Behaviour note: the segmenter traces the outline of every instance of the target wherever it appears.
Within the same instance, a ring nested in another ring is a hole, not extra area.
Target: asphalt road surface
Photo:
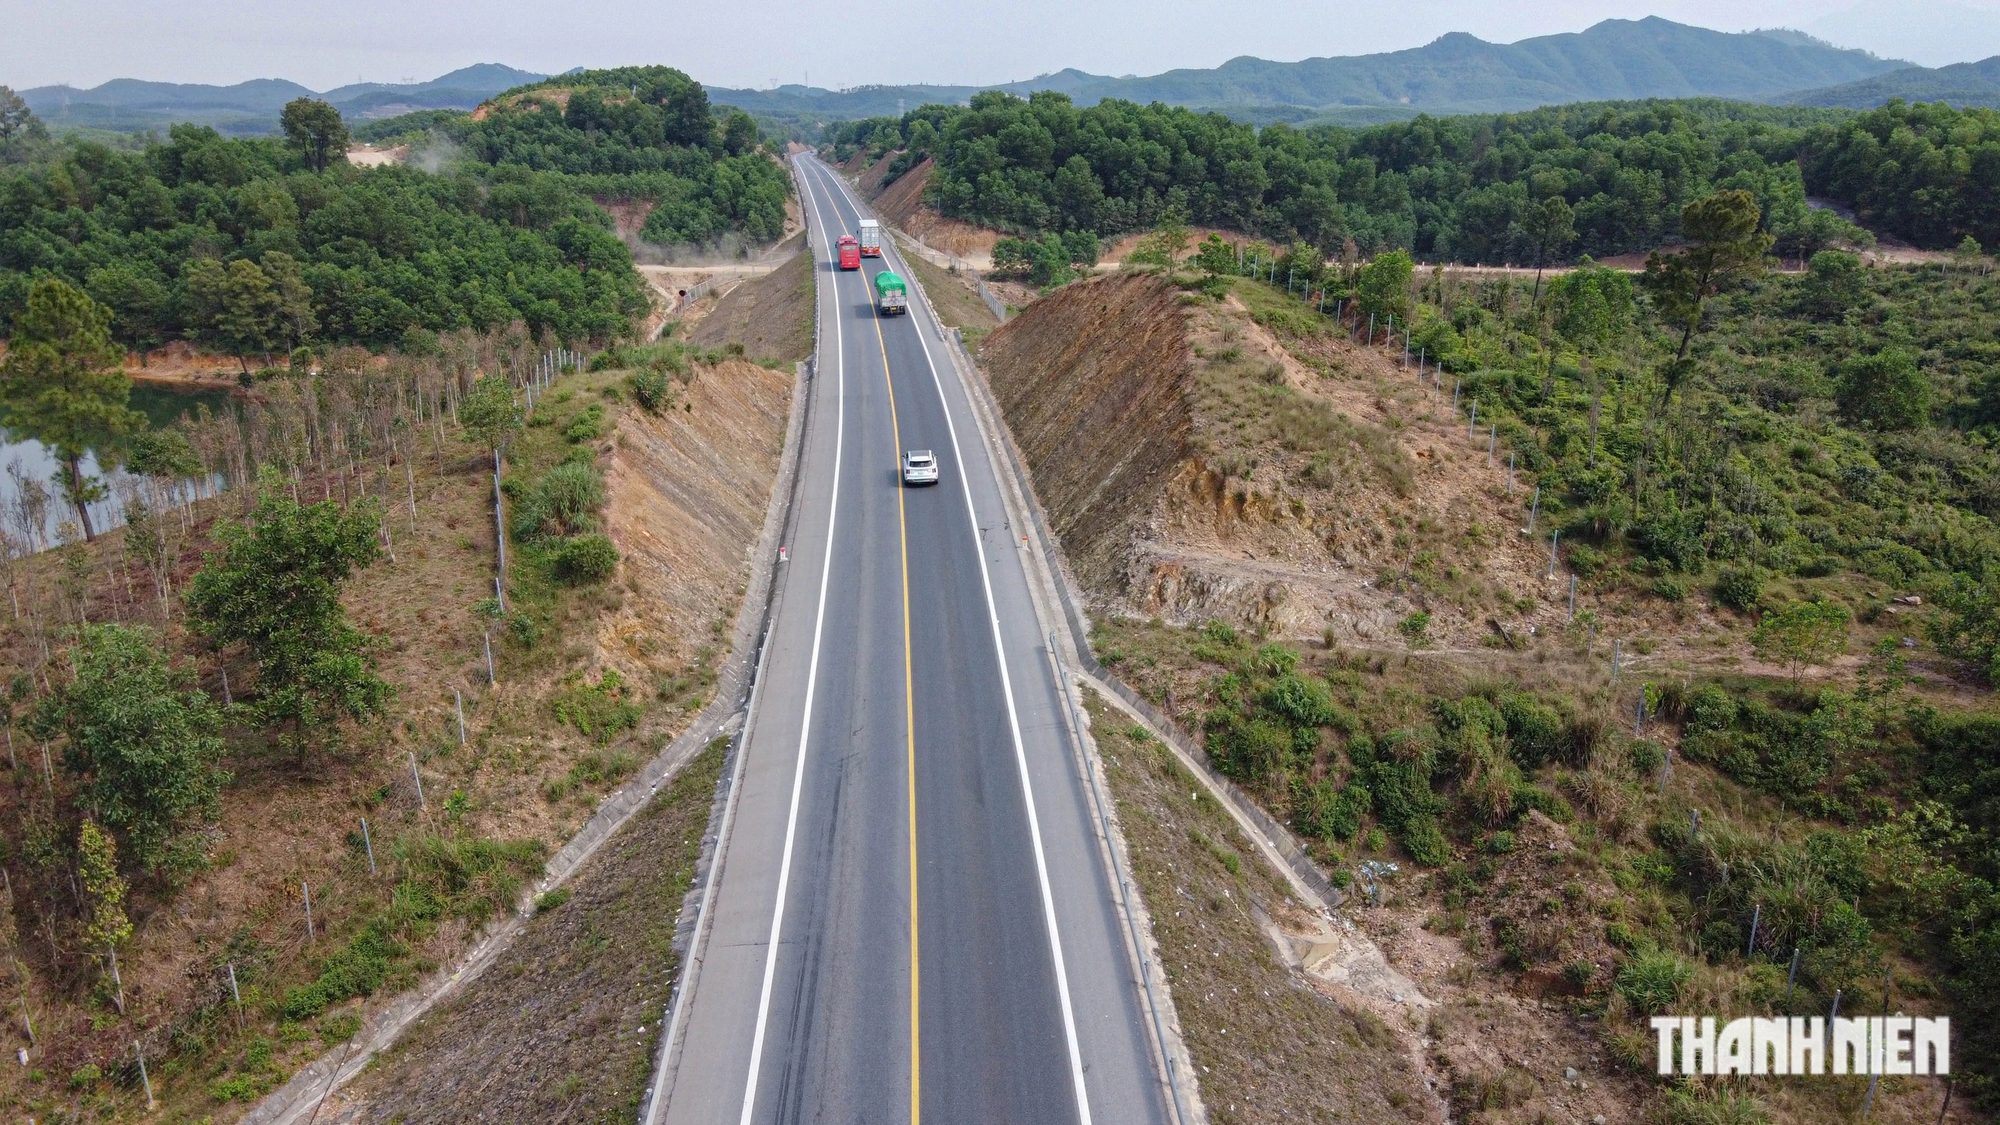
[[[1020,531],[1011,526],[966,393],[913,277],[908,316],[877,317],[869,278],[888,265],[869,257],[860,272],[834,269],[833,240],[857,230],[864,208],[834,173],[808,155],[796,158],[817,278],[818,350],[795,526],[717,870],[648,1106],[648,1123],[1096,1123],[1168,1120],[1138,984],[1031,599]],[[900,451],[935,450],[942,482],[919,490],[899,485]]]

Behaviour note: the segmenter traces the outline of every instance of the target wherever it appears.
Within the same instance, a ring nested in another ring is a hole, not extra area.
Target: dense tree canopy
[[[709,242],[736,231],[754,242],[767,242],[782,234],[789,180],[782,166],[757,147],[757,123],[739,109],[718,119],[701,85],[675,69],[653,66],[620,68],[561,76],[500,97],[480,117],[460,116],[434,126],[458,143],[463,154],[491,166],[514,166],[564,174],[592,197],[642,200],[654,204],[643,232],[648,240],[662,243]]]
[[[1842,125],[1813,131],[1802,160],[1815,191],[1853,203],[1860,215],[1929,248],[1950,249],[1969,236],[1985,246],[2000,244],[2000,111],[1984,108],[1955,109],[1944,103],[1909,105],[1896,101],[1878,110],[1860,115]]]
[[[285,108],[285,139],[230,140],[205,127],[175,126],[166,140],[132,152],[97,143],[47,143],[27,163],[0,166],[0,338],[9,334],[36,277],[62,277],[110,309],[113,339],[140,352],[182,337],[263,362],[306,343],[357,343],[378,349],[397,343],[413,328],[438,332],[525,322],[531,332],[578,340],[618,336],[646,306],[643,286],[600,201],[641,201],[651,205],[644,235],[657,242],[769,241],[783,233],[788,180],[783,167],[759,146],[756,123],[739,112],[718,116],[701,85],[669,68],[649,67],[574,74],[504,95],[478,115],[423,113],[422,127],[451,141],[416,166],[357,169],[339,158],[347,130],[331,107],[304,98]]]
[[[925,106],[903,116],[847,124],[831,134],[837,150],[904,151],[892,172],[932,156],[934,202],[947,214],[1022,232],[1093,230],[1107,234],[1149,227],[1173,204],[1184,205],[1193,221],[1335,249],[1351,238],[1363,253],[1400,246],[1421,259],[1532,265],[1576,253],[1603,256],[1650,249],[1679,237],[1682,208],[1719,187],[1748,190],[1760,205],[1762,228],[1788,256],[1802,258],[1859,232],[1829,213],[1807,207],[1807,191],[1856,203],[1864,216],[1925,246],[1951,247],[1969,233],[1988,245],[2000,236],[2000,113],[1898,104],[1829,123],[1827,111],[1703,101],[1580,104],[1509,115],[1418,119],[1364,129],[1249,125],[1185,108],[1109,101],[1080,110],[1060,93],[1038,92],[1026,100],[990,91],[963,107]],[[1550,198],[1570,210],[1566,224]]]
[[[24,308],[28,277],[51,274],[85,287],[113,310],[113,336],[128,347],[144,348],[170,338],[193,337],[239,353],[287,347],[304,336],[384,347],[413,326],[438,331],[523,321],[572,339],[613,335],[645,304],[639,280],[603,213],[560,179],[521,169],[497,169],[487,182],[396,167],[362,171],[337,163],[318,176],[298,170],[298,158],[276,141],[225,139],[209,128],[177,125],[168,141],[136,154],[80,143],[53,162],[0,173],[0,334]]]

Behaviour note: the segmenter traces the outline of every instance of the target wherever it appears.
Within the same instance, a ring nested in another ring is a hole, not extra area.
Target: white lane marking
[[[690,972],[699,965],[706,936],[706,925],[714,892],[723,870],[723,851],[727,846],[734,812],[740,800],[742,779],[770,651],[768,625],[746,709],[745,725],[730,783],[730,793],[717,834],[717,848],[702,895],[687,963],[682,972],[682,988],[675,996],[671,1014],[665,1033],[660,1065],[647,1102],[644,1125],[656,1125],[663,1120],[667,1084],[672,1070],[675,1040],[689,999],[687,986],[691,981]]]
[[[839,490],[844,430],[844,366],[837,286],[833,287],[836,310],[834,320],[835,336],[837,421],[832,496],[829,506],[829,520],[802,717],[801,729],[770,937],[767,947],[759,1003],[740,1122],[751,1125],[773,990],[776,959],[781,937],[800,801],[828,589]],[[815,193],[811,203],[824,240],[827,233]]]
[[[916,332],[945,413],[966,506],[971,537],[979,563],[1017,763],[1022,784],[1069,1055],[1074,1090],[1081,1125],[1090,1125],[1091,1119],[1076,1027],[1048,872],[1018,714],[1007,667],[997,607],[982,545],[955,423],[923,331]],[[843,196],[849,195],[847,188],[831,175]]]

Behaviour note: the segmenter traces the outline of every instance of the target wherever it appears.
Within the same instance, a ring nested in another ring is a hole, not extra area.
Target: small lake
[[[75,519],[74,510],[62,497],[56,478],[61,466],[50,450],[39,442],[30,440],[8,440],[0,431],[0,522],[11,535],[19,536],[14,511],[19,492],[15,477],[40,481],[50,493],[43,535],[45,544],[53,544],[60,522]],[[219,389],[182,389],[169,385],[134,381],[129,406],[145,415],[154,428],[168,426],[203,403],[215,413],[235,409],[231,395]],[[121,469],[101,472],[95,454],[87,454],[83,463],[86,475],[103,477],[112,495],[88,506],[94,528],[99,532],[124,525],[122,486],[134,479]]]

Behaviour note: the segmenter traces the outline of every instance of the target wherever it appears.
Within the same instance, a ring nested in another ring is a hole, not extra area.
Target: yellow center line
[[[884,364],[884,373],[891,410],[892,433],[896,448],[899,537],[902,573],[903,629],[905,675],[907,813],[909,825],[910,963],[911,1083],[911,1125],[920,1123],[920,985],[917,832],[915,778],[914,704],[910,621],[909,574],[904,488],[901,473],[902,445],[889,361],[878,312],[874,323]]]

